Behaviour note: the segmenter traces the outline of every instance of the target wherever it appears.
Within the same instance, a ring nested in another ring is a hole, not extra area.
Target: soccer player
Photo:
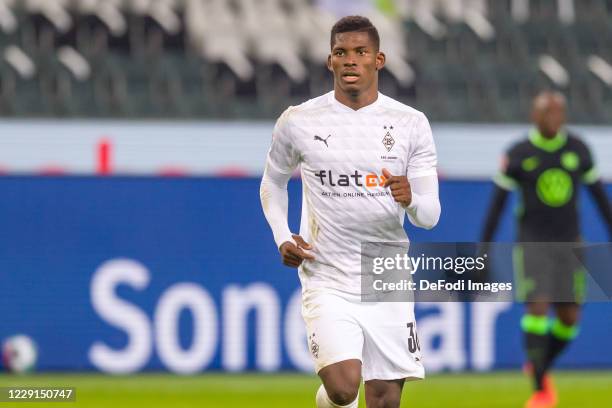
[[[540,93],[533,99],[532,120],[535,125],[526,139],[520,141],[510,148],[504,157],[501,171],[494,179],[496,186],[482,235],[482,242],[491,242],[509,192],[514,190],[519,193],[522,201],[518,213],[518,242],[580,242],[578,207],[578,194],[583,183],[593,196],[612,236],[612,212],[602,183],[599,179],[590,151],[580,138],[564,129],[566,118],[566,100],[561,93],[545,91]],[[555,360],[578,333],[579,305],[584,295],[584,269],[571,251],[563,249],[563,245],[519,245],[515,249],[514,260],[519,290],[525,296],[526,312],[521,321],[528,361],[528,372],[533,376],[535,391],[525,406],[529,408],[555,406],[557,399],[553,384],[547,374]],[[548,316],[551,300],[554,304],[555,318],[550,320]]]
[[[309,347],[322,383],[315,397],[318,408],[357,407],[361,380],[365,381],[365,399],[368,407],[399,407],[404,380],[424,378],[412,302],[361,302],[361,242],[408,242],[403,223],[406,213],[413,225],[429,229],[435,226],[440,216],[435,148],[429,123],[424,114],[378,92],[378,73],[385,65],[385,55],[379,49],[379,33],[368,19],[360,16],[349,16],[339,20],[331,29],[331,52],[326,63],[334,78],[333,91],[286,110],[276,122],[260,191],[262,206],[285,266],[298,267],[302,288],[302,314],[306,324]],[[297,165],[301,165],[303,191],[302,216],[299,235],[290,233],[287,220],[288,197],[286,184]]]

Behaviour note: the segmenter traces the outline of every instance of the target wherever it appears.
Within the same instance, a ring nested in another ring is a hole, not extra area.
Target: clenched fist
[[[301,236],[294,234],[292,236],[295,242],[295,243],[287,241],[282,244],[279,249],[283,264],[290,267],[296,267],[300,266],[304,259],[313,260],[315,259],[313,255],[307,251],[312,249],[312,246],[306,242]]]
[[[388,169],[384,168],[383,167],[382,172],[385,179],[384,187],[389,187],[392,195],[395,201],[406,207],[410,205],[412,201],[412,194],[410,184],[408,181],[407,176],[393,176]]]

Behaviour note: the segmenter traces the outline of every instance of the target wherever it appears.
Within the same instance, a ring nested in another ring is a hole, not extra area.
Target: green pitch
[[[53,375],[14,376],[0,375],[0,387],[19,386],[45,387],[50,386],[76,387],[76,403],[0,403],[0,408],[9,407],[23,408],[28,407],[41,408],[51,406],[56,407],[129,408],[139,407],[156,408],[208,407],[231,408],[275,408],[314,407],[314,395],[319,383],[316,377],[296,374],[267,375],[261,374],[237,375],[212,374],[184,377],[165,374],[150,374],[127,376],[107,376],[96,374],[76,374],[70,375],[57,374]],[[424,381],[408,383],[404,390],[402,407],[456,407],[521,407],[529,394],[529,381],[518,372],[498,372],[489,374],[455,374],[433,375]],[[612,398],[612,372],[592,372],[574,371],[556,373],[554,377],[559,391],[560,401],[559,407],[608,407]],[[362,390],[361,407],[365,407]]]

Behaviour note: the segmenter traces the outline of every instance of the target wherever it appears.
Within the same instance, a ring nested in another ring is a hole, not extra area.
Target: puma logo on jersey
[[[324,143],[325,143],[326,147],[329,147],[327,141],[331,136],[332,135],[328,135],[328,137],[324,139],[321,137],[317,135],[315,135],[314,138],[315,141],[320,141]]]

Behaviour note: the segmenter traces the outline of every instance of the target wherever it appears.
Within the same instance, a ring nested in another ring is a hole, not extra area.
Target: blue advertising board
[[[259,206],[259,179],[185,178],[104,178],[70,177],[46,178],[0,177],[0,312],[0,339],[20,332],[32,337],[39,347],[39,370],[96,370],[115,373],[127,373],[145,370],[168,370],[179,373],[192,373],[207,370],[306,370],[312,369],[300,313],[300,291],[296,270],[282,266],[270,232]],[[523,306],[509,303],[429,303],[416,305],[419,331],[429,371],[447,370],[515,368],[522,364],[521,339],[518,323]],[[411,240],[425,242],[477,241],[492,187],[490,183],[449,181],[441,183],[442,217],[438,226],[429,232],[406,226]],[[587,304],[580,336],[559,363],[566,367],[612,367],[608,341],[612,336],[612,303]],[[586,239],[596,241],[608,240],[591,200],[585,194],[581,208]],[[301,186],[298,180],[289,184],[290,204],[290,225],[295,232],[299,223]],[[513,235],[512,214],[507,209],[497,239],[510,242]]]

